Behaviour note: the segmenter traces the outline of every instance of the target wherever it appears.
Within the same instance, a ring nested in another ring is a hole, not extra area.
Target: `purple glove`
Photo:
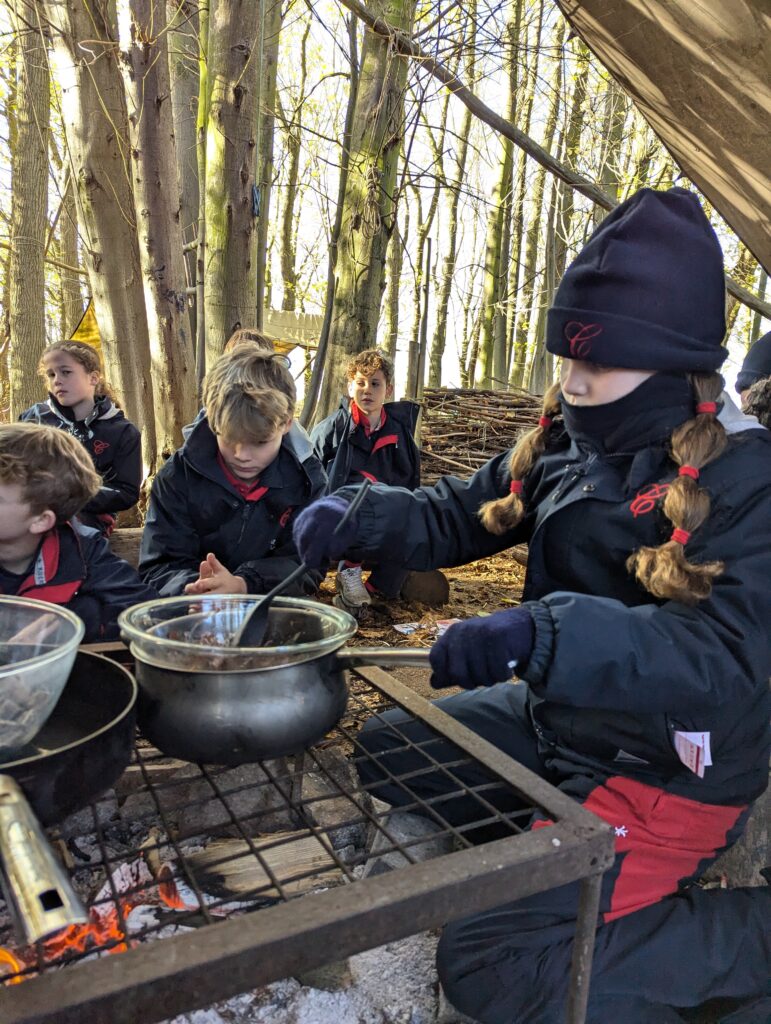
[[[436,642],[429,653],[432,671],[431,686],[436,689],[455,685],[469,689],[511,679],[518,664],[521,671],[529,659],[535,639],[535,630],[532,616],[526,608],[518,608],[500,611],[484,617],[477,617],[454,624]]]
[[[333,495],[318,500],[303,510],[293,524],[293,538],[301,559],[311,568],[318,568],[328,561],[338,561],[357,538],[356,514],[341,529],[337,529],[350,503],[339,496]]]

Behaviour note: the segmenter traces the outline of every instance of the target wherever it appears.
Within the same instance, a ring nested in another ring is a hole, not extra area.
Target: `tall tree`
[[[167,458],[182,442],[182,427],[194,417],[197,407],[194,358],[187,301],[180,203],[168,57],[166,23],[166,0],[130,0],[131,37],[125,60],[134,189],[156,408],[156,437],[159,454]]]
[[[327,415],[337,402],[344,366],[351,355],[375,344],[381,301],[385,285],[385,263],[388,241],[394,229],[396,214],[394,195],[398,157],[403,130],[403,96],[407,70],[407,61],[397,55],[387,39],[366,27],[364,34],[359,85],[353,120],[349,171],[345,194],[332,322],[318,414]],[[410,31],[416,0],[378,0],[371,10],[395,28]]]
[[[527,328],[529,324],[529,307],[526,303],[527,295],[524,290],[525,276],[523,265],[523,252],[525,216],[525,203],[528,191],[527,187],[528,159],[524,149],[520,149],[518,156],[513,213],[512,240],[508,291],[513,300],[509,307],[509,322],[507,326],[508,348],[507,358],[510,365],[510,383],[519,387],[523,386],[527,352]],[[522,79],[522,96],[519,103],[520,126],[525,133],[529,135],[539,75],[539,66],[542,48],[542,34],[544,15],[544,0],[538,0],[535,21],[532,25],[528,22],[525,43],[525,52],[531,54]]]
[[[109,379],[117,391],[128,418],[140,428],[146,469],[153,470],[156,456],[153,398],[149,343],[131,177],[129,132],[124,88],[118,64],[119,50],[107,3],[100,2],[89,5],[58,0],[41,0],[41,5],[51,25],[57,81],[61,89],[63,121],[76,191],[86,266]]]
[[[303,106],[305,99],[307,76],[307,46],[312,22],[309,16],[302,37],[300,47],[300,76],[297,101],[292,110],[284,112],[277,93],[276,98],[276,108],[281,119],[286,137],[286,148],[288,156],[287,177],[284,186],[284,201],[282,214],[280,258],[283,286],[282,310],[295,311],[297,297],[296,230],[295,205],[297,201],[303,126]]]
[[[260,120],[259,161],[259,208],[256,286],[256,299],[257,315],[271,303],[268,275],[268,232],[274,173],[275,120],[278,56],[283,14],[281,0],[266,0],[263,59],[263,81],[260,91],[262,114]]]
[[[221,353],[227,339],[237,325],[254,326],[256,322],[256,243],[257,183],[256,179],[257,139],[257,108],[261,59],[258,46],[260,4],[250,0],[218,0],[209,24],[208,59],[209,93],[205,184],[206,206],[205,305],[206,331],[206,362],[210,365]]]
[[[517,352],[526,353],[533,317],[533,301],[538,271],[538,243],[540,238],[546,180],[546,169],[539,164],[531,190],[530,219],[526,234],[522,273],[523,277],[518,302],[521,313],[517,326]],[[562,83],[562,47],[566,31],[566,23],[560,18],[552,33],[553,49],[557,56],[551,81],[542,145],[548,151],[552,150],[560,106]],[[522,378],[514,382],[521,386]]]
[[[45,328],[45,288],[44,255],[47,221],[49,99],[49,77],[45,42],[36,26],[29,24],[30,9],[24,0],[16,0],[14,10],[16,37],[16,144],[12,152],[12,201],[10,275],[10,411],[12,419],[40,396],[41,387],[37,374],[37,366],[46,341]]]
[[[59,232],[58,256],[62,265],[59,270],[61,293],[60,312],[60,333],[62,338],[68,337],[80,321],[83,311],[83,299],[81,289],[80,261],[78,247],[77,209],[72,178],[69,167],[67,166],[62,197],[62,207],[58,222]]]
[[[198,169],[196,138],[196,119],[198,96],[200,86],[198,28],[198,4],[189,0],[168,0],[168,56],[178,181],[180,199],[179,216],[183,240],[187,247],[194,244],[198,234],[199,200]],[[193,287],[196,279],[196,263],[195,248],[185,250],[187,286]],[[191,315],[191,327],[194,327],[194,315]],[[194,303],[190,312],[194,314]]]
[[[501,138],[501,158],[488,216],[488,227],[485,251],[484,293],[482,331],[480,341],[481,381],[482,387],[504,387],[506,382],[506,287],[508,275],[512,206],[513,141],[508,138]],[[507,71],[507,94],[506,119],[513,124],[516,118],[519,61],[518,48],[522,19],[523,0],[511,0],[507,20],[504,66]]]
[[[452,183],[445,181],[446,188],[449,192],[447,246],[443,256],[442,272],[439,286],[436,319],[429,360],[429,386],[438,387],[441,382],[441,368],[446,342],[449,302],[456,268],[459,218],[458,213],[460,198],[464,185],[472,119],[469,107],[465,107],[457,140],[458,147]],[[465,76],[471,89],[475,84],[476,52],[476,0],[471,0],[467,12],[468,33],[463,43],[465,54]]]

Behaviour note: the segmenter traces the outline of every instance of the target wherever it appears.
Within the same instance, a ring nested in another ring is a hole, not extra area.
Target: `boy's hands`
[[[213,553],[209,553],[204,561],[200,563],[198,580],[185,586],[185,594],[209,594],[213,593],[232,594],[243,594],[247,593],[246,582],[243,577],[232,574],[226,568],[216,557]]]
[[[328,561],[336,561],[343,557],[347,550],[355,541],[357,536],[356,515],[354,514],[341,530],[334,534],[350,504],[339,496],[333,495],[318,500],[303,510],[294,523],[293,538],[301,559],[311,568],[317,568]]]
[[[466,620],[452,625],[436,642],[429,653],[432,671],[431,686],[436,689],[454,685],[469,689],[508,680],[512,677],[516,666],[524,667],[530,657],[535,637],[534,620],[528,610],[520,607]]]

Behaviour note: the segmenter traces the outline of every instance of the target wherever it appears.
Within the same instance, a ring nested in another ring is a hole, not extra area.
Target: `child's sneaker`
[[[336,583],[337,596],[333,600],[334,605],[349,612],[355,616],[365,607],[371,605],[371,598],[362,578],[362,566],[354,566],[346,567],[345,563],[341,563],[338,568]]]

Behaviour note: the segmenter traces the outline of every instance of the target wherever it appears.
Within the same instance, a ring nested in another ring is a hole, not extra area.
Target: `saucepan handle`
[[[353,668],[359,666],[370,666],[393,667],[407,666],[429,668],[429,648],[384,648],[362,647],[347,647],[336,652],[336,657],[342,668]]]
[[[20,788],[12,777],[0,773],[0,878],[7,903],[23,939],[30,945],[61,929],[87,921],[86,911],[73,889],[66,873],[54,854],[41,828]]]

